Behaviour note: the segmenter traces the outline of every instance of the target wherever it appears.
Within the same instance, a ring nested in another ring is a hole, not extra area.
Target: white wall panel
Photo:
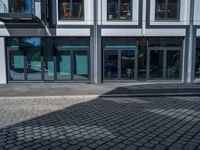
[[[102,29],[102,36],[141,36],[142,34],[142,29]]]
[[[165,30],[161,29],[146,29],[145,31],[145,35],[143,36],[158,36],[162,37],[167,36],[185,36],[186,34],[186,30],[184,29],[163,29]]]
[[[7,83],[6,72],[6,66],[5,51],[4,38],[0,38],[0,63],[1,61],[0,66],[0,72],[1,70],[0,77],[0,84],[6,84]]]
[[[57,31],[56,35],[59,36],[90,36],[90,29],[76,29],[72,28],[74,29],[68,29],[70,28],[66,29],[62,28],[63,29],[56,29],[56,33]]]

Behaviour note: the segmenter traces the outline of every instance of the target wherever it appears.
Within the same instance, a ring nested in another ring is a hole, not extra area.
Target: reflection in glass
[[[47,39],[45,40],[44,53],[44,79],[47,80],[54,80],[54,50],[53,41],[51,39]]]
[[[28,80],[41,80],[42,78],[42,74],[41,59],[41,51],[40,49],[32,48],[28,48],[26,49],[27,57],[27,76]]]
[[[108,10],[107,19],[110,20],[131,20],[132,16],[131,8],[132,10],[131,4],[131,0],[108,0],[107,6],[108,4]]]
[[[32,13],[32,0],[8,0],[9,4],[9,12],[12,13]]]
[[[196,79],[200,79],[200,48],[199,43],[197,43],[196,56],[195,70],[195,77]],[[197,42],[199,42],[199,39],[197,39]]]
[[[105,79],[117,79],[118,77],[118,51],[116,50],[111,50],[103,52],[105,53],[104,60],[104,73]]]
[[[60,80],[70,80],[71,78],[71,55],[70,51],[64,50],[59,50],[57,53],[57,79]]]
[[[122,50],[121,53],[121,78],[124,79],[134,79],[134,72],[135,52],[134,50]]]
[[[21,80],[25,80],[24,71],[25,73],[24,69],[25,65],[24,64],[24,52],[21,50],[17,50],[15,51],[9,51],[10,70],[9,71],[10,75],[10,79],[8,79],[14,81]]]
[[[147,44],[146,40],[139,40],[138,51],[138,79],[142,79],[140,80],[145,79],[146,81],[146,77],[147,71],[146,66],[147,62],[146,64],[147,59],[146,58]]]
[[[179,79],[180,77],[180,51],[170,50],[168,51],[167,52],[167,69],[166,74],[167,72],[166,77],[168,79]]]
[[[151,50],[150,53],[150,78],[153,79],[162,79],[163,77],[163,55],[164,51],[162,50]]]
[[[87,51],[83,50],[81,51],[74,51],[74,56],[75,54],[74,59],[74,79],[77,80],[84,80],[88,79],[88,56]]]
[[[179,0],[156,0],[156,4],[155,17],[157,20],[176,20],[180,17],[178,16],[179,14],[178,12],[179,8],[179,4],[180,6]]]
[[[60,19],[83,19],[84,10],[83,5],[84,7],[84,1],[82,0],[59,0],[59,5]]]

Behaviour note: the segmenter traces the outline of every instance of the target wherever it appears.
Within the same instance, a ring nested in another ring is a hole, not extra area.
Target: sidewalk
[[[0,98],[7,97],[42,97],[65,96],[79,97],[83,96],[85,97],[88,96],[97,96],[95,97],[104,96],[110,96],[114,97],[125,96],[177,96],[175,95],[184,96],[190,96],[194,95],[196,96],[200,95],[200,84],[196,84],[174,83],[107,83],[96,85],[92,84],[80,83],[48,83],[44,84],[40,83],[14,83],[16,84],[0,85]]]

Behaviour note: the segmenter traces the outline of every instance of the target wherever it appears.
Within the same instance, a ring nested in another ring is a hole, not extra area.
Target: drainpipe
[[[194,54],[195,50],[194,44],[193,40],[194,42],[194,25],[193,27],[194,23],[194,0],[189,0],[191,1],[190,6],[190,18],[189,31],[188,44],[189,42],[188,49],[188,55],[187,62],[188,60],[187,75],[187,81],[188,83],[192,83],[194,79],[194,71],[193,67],[194,69],[193,65],[195,60],[194,58]]]

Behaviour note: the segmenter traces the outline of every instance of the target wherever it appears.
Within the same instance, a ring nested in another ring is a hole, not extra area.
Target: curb
[[[98,95],[71,95],[55,96],[0,96],[0,100],[9,99],[16,99],[14,100],[21,99],[28,99],[26,100],[31,99],[63,99],[61,98],[68,99],[91,99],[102,98],[111,97],[115,98],[120,97],[160,97],[177,96],[200,96],[200,93],[156,93],[158,94],[154,93],[156,94],[114,94]]]

